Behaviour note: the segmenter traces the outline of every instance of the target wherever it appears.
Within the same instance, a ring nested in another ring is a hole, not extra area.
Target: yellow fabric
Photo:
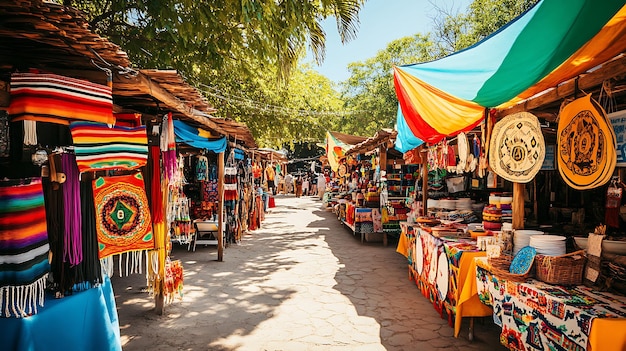
[[[624,6],[593,38],[577,51],[566,61],[539,82],[523,92],[513,99],[497,107],[499,109],[504,109],[547,89],[553,88],[564,81],[584,72],[605,62],[618,55],[626,50],[626,40],[623,39],[626,35],[626,6]]]
[[[397,246],[396,251],[397,252],[401,254],[405,257],[408,258],[408,239],[406,235],[407,226],[402,226],[401,234],[400,235]]]
[[[447,135],[453,134],[475,123],[484,117],[484,108],[476,103],[455,97],[427,84],[397,67],[393,67],[396,74],[402,81],[402,85],[407,94],[411,104],[420,115],[423,121],[440,133]]]
[[[327,131],[326,143],[327,151],[327,157],[329,164],[334,172],[337,172],[339,165],[339,160],[344,154],[348,147],[337,143],[335,138]]]
[[[487,255],[483,250],[478,252],[464,252],[460,260],[460,266],[458,278],[458,282],[456,314],[454,330],[454,336],[458,337],[461,327],[462,317],[481,317],[493,315],[492,308],[481,303],[478,297],[476,282],[476,268],[475,257],[484,257]]]
[[[198,128],[198,136],[206,138],[211,138],[218,137],[213,135],[212,136],[211,132],[205,130],[200,128]]]
[[[591,351],[621,351],[626,350],[626,319],[608,319],[597,318],[593,319],[589,336],[588,344]]]

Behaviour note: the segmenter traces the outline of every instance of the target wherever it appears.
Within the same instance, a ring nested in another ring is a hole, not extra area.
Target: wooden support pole
[[[512,214],[512,225],[513,229],[524,229],[524,201],[525,183],[513,183],[513,191]]]
[[[218,221],[218,256],[217,261],[221,262],[223,261],[224,241],[223,243],[224,233],[224,181],[225,153],[221,151],[218,155]]]

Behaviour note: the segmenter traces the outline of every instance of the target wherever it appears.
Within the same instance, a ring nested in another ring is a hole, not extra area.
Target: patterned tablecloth
[[[455,336],[458,336],[461,318],[465,316],[488,316],[492,314],[492,310],[479,302],[478,298],[468,299],[459,304],[459,294],[470,275],[469,267],[474,258],[484,256],[485,252],[478,250],[475,241],[469,239],[447,238],[440,238],[419,227],[401,223],[402,233],[396,250],[408,258],[409,276],[414,281],[423,295],[431,301],[434,307],[443,318],[445,310],[451,327],[456,316]],[[471,276],[473,281],[473,272]]]
[[[589,345],[592,350],[626,350],[626,297],[593,290],[584,286],[575,286],[567,287],[547,284],[531,279],[523,283],[504,280],[492,274],[486,258],[477,258],[475,262],[476,282],[475,292],[483,303],[493,307],[494,322],[502,327],[500,342],[512,350],[567,350],[578,351],[587,350]]]

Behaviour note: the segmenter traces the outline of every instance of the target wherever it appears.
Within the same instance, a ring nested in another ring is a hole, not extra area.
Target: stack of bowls
[[[502,225],[501,220],[502,215],[501,210],[494,205],[490,205],[483,208],[482,216],[483,218],[483,225],[485,230],[490,230],[499,231]]]
[[[529,246],[531,237],[544,234],[544,232],[535,230],[514,230],[513,247],[513,254],[515,255],[521,249],[526,246]]]
[[[550,235],[534,235],[530,237],[529,245],[535,248],[537,254],[547,256],[560,256],[566,253],[566,236]]]
[[[439,200],[429,198],[427,201],[427,208],[440,208]]]

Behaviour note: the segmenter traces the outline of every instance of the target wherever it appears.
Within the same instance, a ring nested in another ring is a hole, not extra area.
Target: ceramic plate
[[[509,269],[510,273],[517,274],[524,274],[528,272],[532,265],[536,254],[536,249],[530,246],[525,246],[516,254],[512,261]]]

